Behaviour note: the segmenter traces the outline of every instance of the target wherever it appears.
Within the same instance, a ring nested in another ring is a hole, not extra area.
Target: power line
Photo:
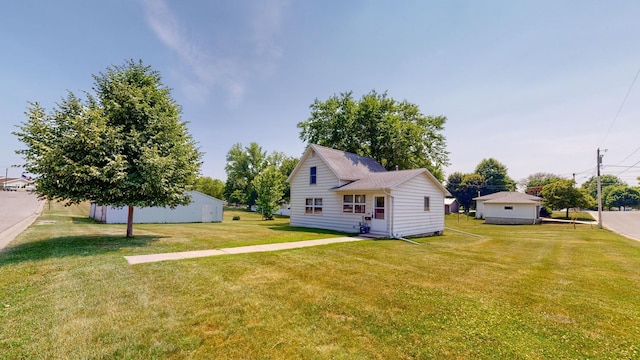
[[[640,68],[639,68],[627,92],[623,99],[622,103],[621,103],[617,112],[606,133],[604,138],[601,143],[604,144],[620,113],[629,95],[630,94],[637,79],[640,74]]]
[[[640,151],[640,147],[639,147],[635,149],[632,153],[616,164],[617,165],[618,165],[625,161],[635,154],[636,152]]]
[[[640,161],[637,162],[631,166],[628,167],[617,174],[615,175],[618,176],[624,173],[632,168],[636,168],[636,165],[640,164]]]

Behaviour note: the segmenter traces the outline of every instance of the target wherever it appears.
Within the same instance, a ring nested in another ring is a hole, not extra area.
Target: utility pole
[[[603,155],[600,154],[600,150],[598,147],[597,152],[597,192],[598,214],[598,228],[602,230],[602,195],[601,184],[600,171],[602,159]]]

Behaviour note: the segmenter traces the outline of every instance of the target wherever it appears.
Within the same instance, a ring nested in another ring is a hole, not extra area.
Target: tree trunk
[[[133,214],[134,210],[133,206],[129,206],[128,209],[127,229],[126,237],[128,238],[132,238],[133,236]]]
[[[569,209],[567,206],[566,211],[566,217],[564,218],[569,219]]]

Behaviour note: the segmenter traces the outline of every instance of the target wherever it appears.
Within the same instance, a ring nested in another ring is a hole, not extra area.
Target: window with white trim
[[[366,213],[366,195],[343,195],[343,213]]]
[[[322,213],[322,198],[306,198],[305,201],[305,214],[310,215],[321,215]]]
[[[507,210],[513,210],[513,206],[504,206],[504,209]]]
[[[310,167],[310,184],[316,184],[317,180],[317,169],[314,165],[314,167]]]
[[[430,198],[425,196],[424,199],[424,210],[425,212],[430,211]]]

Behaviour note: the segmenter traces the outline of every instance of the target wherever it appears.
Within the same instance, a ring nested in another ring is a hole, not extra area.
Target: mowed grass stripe
[[[640,244],[591,226],[544,225],[540,226],[493,226],[471,219],[447,217],[447,226],[483,236],[478,238],[452,232],[438,237],[418,239],[422,247],[398,241],[366,241],[284,251],[144,264],[129,267],[122,255],[192,250],[327,237],[327,233],[287,227],[287,219],[264,222],[245,212],[227,211],[223,224],[135,225],[135,240],[124,239],[124,226],[101,225],[84,220],[86,209],[54,205],[42,218],[56,223],[32,227],[0,255],[0,353],[10,358],[84,359],[89,358],[163,358],[186,359],[231,358],[380,358],[584,358],[613,359],[638,357],[640,332]],[[237,223],[226,217],[238,214],[242,217]]]

